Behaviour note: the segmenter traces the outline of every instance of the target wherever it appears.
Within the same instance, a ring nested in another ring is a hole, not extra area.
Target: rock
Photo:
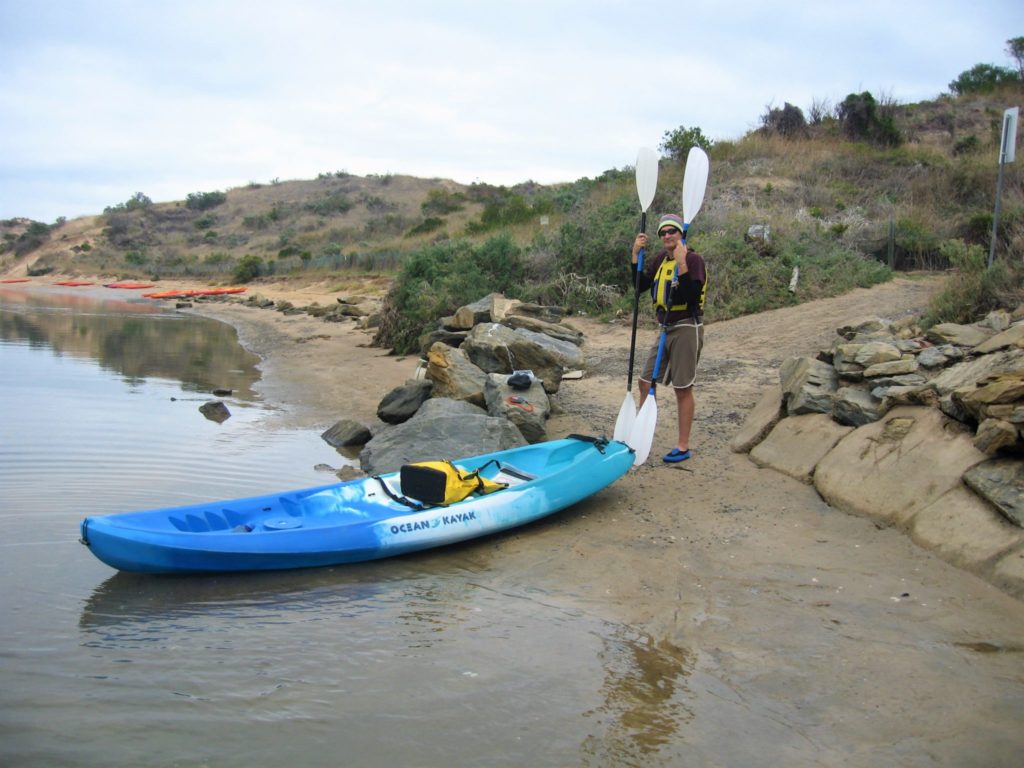
[[[982,326],[990,328],[997,333],[1001,333],[1009,328],[1013,321],[1011,313],[1002,309],[992,310],[981,322],[977,323]]]
[[[885,376],[893,376],[909,374],[916,372],[919,368],[917,361],[913,356],[908,357],[910,358],[878,363],[867,367],[864,371],[864,378],[871,378]]]
[[[814,483],[820,495],[830,504],[838,508],[907,527],[918,512],[958,485],[962,473],[987,458],[973,446],[969,431],[935,409],[927,407],[903,406],[895,408],[878,421],[859,428],[848,435],[819,463],[814,474]]]
[[[783,416],[784,408],[781,388],[778,384],[774,384],[765,391],[757,403],[747,416],[742,426],[730,442],[730,448],[733,452],[742,453],[748,452],[763,440],[766,435],[771,431]]]
[[[1004,404],[1024,400],[1024,373],[1020,372],[994,374],[978,382],[977,387],[961,396],[965,406],[971,409],[975,406],[994,404]]]
[[[399,425],[381,430],[363,449],[360,455],[360,465],[367,474],[377,474],[399,470],[403,464],[418,461],[442,459],[457,459],[527,445],[519,429],[506,419],[488,416],[484,411],[464,401],[457,401],[445,398],[434,398],[428,400],[414,417]]]
[[[322,433],[321,438],[334,448],[358,445],[363,445],[371,439],[372,435],[369,428],[362,423],[349,419],[343,419],[338,421],[331,427]]]
[[[418,410],[430,397],[433,391],[434,383],[428,380],[419,380],[413,379],[394,389],[383,398],[378,405],[376,413],[381,420],[390,424],[402,423],[412,417]]]
[[[915,543],[931,550],[949,562],[984,575],[990,562],[1011,547],[1024,541],[1024,533],[992,510],[986,502],[961,483],[916,514],[910,529],[910,536]]]
[[[440,342],[452,347],[460,347],[468,335],[468,330],[458,331],[450,330],[442,327],[423,335],[419,339],[421,354],[425,358],[428,354],[430,349],[435,343]]]
[[[920,366],[930,369],[943,367],[951,359],[942,351],[949,346],[942,347],[928,347],[924,349],[918,354],[917,359]]]
[[[464,350],[450,347],[442,343],[435,343],[430,349],[427,358],[426,378],[433,382],[433,396],[467,401],[482,407],[484,403],[484,387],[486,379],[486,373],[472,362]]]
[[[888,409],[881,399],[866,391],[859,389],[844,387],[838,389],[834,396],[832,415],[835,420],[840,424],[856,427],[865,425],[881,418]]]
[[[519,303],[509,310],[508,315],[519,315],[531,317],[550,323],[559,323],[565,314],[565,310],[561,307],[549,306],[545,306],[529,303]]]
[[[859,345],[855,355],[854,362],[866,368],[878,364],[901,360],[903,355],[894,344],[878,341]]]
[[[889,323],[883,319],[875,317],[861,319],[840,327],[836,329],[837,334],[842,337],[848,339],[852,339],[859,335],[865,335],[889,332]]]
[[[1024,599],[1024,545],[1020,545],[1016,550],[1006,554],[996,562],[991,574],[991,579],[993,583],[1019,599]]]
[[[770,231],[770,225],[766,224],[755,224],[749,226],[745,238],[748,241],[757,241],[765,243],[769,243],[771,238]]]
[[[532,444],[543,441],[546,437],[546,421],[550,414],[550,401],[540,381],[535,379],[526,390],[517,390],[507,384],[508,374],[487,374],[484,392],[486,406],[489,415],[507,419],[519,429],[526,441]]]
[[[1024,349],[1010,348],[985,355],[969,361],[958,363],[947,368],[929,382],[940,396],[951,395],[954,390],[969,387],[973,388],[977,382],[1001,373],[1024,372]]]
[[[984,461],[972,467],[964,474],[963,479],[967,486],[990,503],[1010,521],[1020,527],[1024,527],[1024,462],[1018,459],[1001,458]]]
[[[926,332],[926,338],[936,344],[950,343],[965,347],[976,347],[994,335],[994,331],[989,328],[985,328],[974,325],[964,325],[952,323],[942,323],[934,326]]]
[[[998,419],[987,418],[980,423],[973,441],[976,448],[982,452],[991,456],[1002,450],[1015,446],[1018,441],[1018,431],[1014,424]]]
[[[1010,347],[1024,347],[1024,323],[1021,323],[996,334],[977,346],[975,351],[979,353],[987,353]]]
[[[493,321],[492,312],[493,303],[495,298],[505,298],[498,293],[493,293],[477,301],[459,308],[455,313],[451,322],[452,328],[460,330],[469,330],[479,323],[485,323]]]
[[[815,413],[797,416],[781,420],[766,438],[751,450],[750,457],[758,466],[769,467],[809,484],[819,462],[852,428],[838,425],[828,415]]]
[[[832,398],[837,388],[838,380],[835,369],[831,366],[809,357],[799,357],[787,360],[780,369],[780,383],[788,415],[792,416],[809,413],[823,413],[830,414],[832,410]]]
[[[526,329],[538,333],[542,333],[553,338],[568,342],[578,346],[583,344],[583,334],[570,326],[560,323],[551,323],[523,315],[510,314],[503,320],[503,324],[514,329]]]
[[[222,423],[232,416],[226,405],[220,401],[208,401],[199,407],[199,411],[209,420],[214,421],[218,423]]]
[[[557,393],[564,370],[584,368],[585,360],[583,354],[576,345],[522,328],[514,330],[501,324],[479,324],[473,328],[462,347],[471,362],[486,373],[509,373],[518,369],[531,369],[544,383],[545,392]]]
[[[351,465],[344,465],[336,471],[336,475],[342,482],[361,478],[366,476],[366,474],[358,468]]]

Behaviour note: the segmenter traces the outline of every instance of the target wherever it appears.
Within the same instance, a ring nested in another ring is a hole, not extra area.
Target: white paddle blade
[[[701,207],[705,194],[709,172],[709,160],[707,154],[700,147],[692,147],[689,152],[685,168],[682,196],[682,206],[684,223],[688,224],[692,222]]]
[[[627,392],[621,406],[615,426],[613,434],[613,439],[617,441],[628,443],[636,419],[637,411],[634,399],[631,393]]]
[[[642,211],[647,211],[653,201],[656,191],[659,167],[657,153],[649,148],[641,148],[638,153],[636,164],[636,182],[638,195]]]
[[[639,466],[646,462],[652,446],[657,420],[657,407],[656,398],[651,394],[645,400],[637,416],[629,439],[626,443],[635,451],[634,466]]]

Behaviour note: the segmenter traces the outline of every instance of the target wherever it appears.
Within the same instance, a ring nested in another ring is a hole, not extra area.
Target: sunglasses
[[[666,228],[658,232],[658,237],[663,238],[669,235],[677,235],[681,234],[679,230],[675,228]]]

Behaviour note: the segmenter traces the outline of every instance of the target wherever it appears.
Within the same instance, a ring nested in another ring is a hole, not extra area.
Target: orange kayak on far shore
[[[220,288],[206,289],[184,290],[171,290],[159,292],[147,293],[143,294],[144,297],[157,299],[178,298],[188,298],[198,296],[208,296],[234,294],[243,293],[247,289],[243,287],[235,288]]]

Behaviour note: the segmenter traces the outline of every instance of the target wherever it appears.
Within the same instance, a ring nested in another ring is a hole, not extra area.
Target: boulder
[[[454,460],[526,445],[526,441],[516,426],[506,419],[489,416],[481,409],[469,403],[445,398],[434,398],[427,401],[416,415],[402,424],[383,429],[370,440],[360,454],[360,465],[367,474],[378,474],[399,470],[403,464],[419,461],[443,459]]]
[[[840,424],[857,427],[876,421],[883,416],[888,409],[883,400],[864,390],[847,387],[843,387],[838,389],[833,399],[832,417]]]
[[[1022,323],[1011,327],[991,337],[976,347],[976,352],[985,354],[1001,349],[1013,347],[1019,348],[1024,347],[1024,323]]]
[[[832,398],[837,389],[838,379],[834,367],[810,357],[798,357],[787,360],[780,369],[780,383],[788,415],[792,416],[809,413],[823,413],[830,414],[832,410]]]
[[[420,380],[412,379],[389,392],[379,403],[377,409],[377,416],[383,421],[390,424],[402,423],[412,417],[423,404],[432,395],[433,382],[428,380]]]
[[[338,420],[332,427],[322,433],[321,437],[330,445],[336,448],[357,445],[363,445],[371,439],[372,435],[368,427],[362,423],[349,419]]]
[[[966,325],[951,323],[940,323],[930,328],[926,333],[926,338],[933,343],[938,344],[950,343],[965,347],[975,347],[981,344],[994,335],[994,331],[990,328],[982,327],[975,325]]]
[[[486,378],[486,373],[473,363],[462,348],[453,348],[439,342],[431,347],[427,357],[426,378],[433,382],[432,396],[467,401],[482,407],[484,403],[483,391]]]
[[[901,526],[908,526],[918,512],[958,485],[962,474],[968,469],[987,458],[973,446],[969,431],[937,410],[929,407],[901,406],[892,410],[880,420],[859,428],[845,437],[819,463],[814,474],[814,483],[820,495],[832,506]]]
[[[492,311],[495,298],[505,299],[500,293],[492,293],[477,301],[459,308],[455,313],[451,321],[451,325],[454,329],[465,330],[471,329],[478,323],[493,322]]]
[[[911,355],[906,358],[887,362],[878,363],[871,365],[864,370],[864,377],[869,378],[884,377],[911,374],[915,372],[919,369],[919,365],[914,357]]]
[[[508,316],[515,315],[532,317],[550,323],[559,323],[565,314],[565,310],[561,307],[540,305],[529,303],[520,303],[512,307],[508,312]]]
[[[468,330],[456,331],[450,330],[440,326],[439,328],[423,335],[419,338],[420,350],[421,356],[426,357],[429,353],[430,348],[437,342],[441,342],[451,347],[460,347],[468,335]]]
[[[733,452],[742,453],[748,452],[768,435],[783,416],[784,407],[781,389],[778,384],[774,384],[766,390],[752,410],[747,416],[742,426],[730,442],[730,447]]]
[[[1024,542],[1024,532],[993,511],[989,504],[961,484],[957,484],[933,503],[921,509],[914,518],[909,531],[911,538],[916,543],[935,552],[944,559],[960,567],[984,574],[990,562],[1011,548]]]
[[[984,461],[970,468],[963,476],[964,481],[968,487],[991,504],[1011,522],[1020,527],[1024,527],[1024,461],[1001,458]]]
[[[513,329],[525,329],[538,333],[542,333],[553,338],[572,343],[577,346],[581,346],[584,339],[582,333],[568,325],[560,323],[552,323],[523,315],[510,314],[501,323]]]
[[[855,355],[854,362],[866,368],[877,364],[901,360],[903,355],[897,346],[887,342],[877,341],[859,345]]]
[[[511,387],[507,382],[509,375],[492,373],[487,375],[484,392],[488,415],[507,419],[519,429],[526,441],[532,444],[543,441],[546,437],[546,421],[550,414],[550,401],[541,381],[534,379],[528,389],[521,390]]]
[[[522,328],[514,330],[502,324],[479,324],[473,328],[462,347],[471,362],[486,373],[508,373],[520,369],[533,370],[537,377],[543,380],[545,391],[549,393],[557,392],[564,372],[584,367],[585,359],[577,345]]]
[[[209,420],[219,423],[226,421],[231,415],[229,410],[225,404],[220,401],[208,401],[199,407],[199,411]]]
[[[766,438],[751,450],[750,457],[759,466],[772,468],[810,485],[816,467],[821,460],[852,428],[839,425],[827,415],[815,413],[797,416],[781,420]]]

